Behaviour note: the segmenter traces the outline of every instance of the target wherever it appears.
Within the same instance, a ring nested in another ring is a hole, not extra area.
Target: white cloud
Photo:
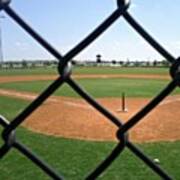
[[[29,49],[29,44],[25,42],[23,42],[17,41],[16,43],[15,41],[15,46],[20,50],[24,50],[22,51],[27,50]]]

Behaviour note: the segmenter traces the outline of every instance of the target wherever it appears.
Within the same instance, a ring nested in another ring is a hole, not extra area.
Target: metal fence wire
[[[153,109],[178,86],[180,86],[180,58],[175,58],[152,37],[145,30],[131,15],[128,11],[130,4],[130,0],[117,0],[117,9],[106,19],[91,33],[86,38],[73,48],[66,54],[62,55],[42,37],[21,18],[10,5],[10,0],[0,0],[0,9],[4,11],[9,16],[31,36],[50,53],[57,59],[59,60],[58,67],[59,77],[27,107],[16,117],[10,122],[1,116],[0,119],[0,123],[3,128],[2,137],[4,142],[0,149],[0,158],[2,158],[13,148],[17,149],[21,153],[31,160],[35,164],[45,173],[53,179],[64,179],[57,172],[37,156],[16,138],[16,128],[23,122],[48,98],[59,88],[66,83],[77,93],[98,111],[104,115],[111,122],[118,127],[117,135],[118,143],[111,153],[107,156],[103,162],[98,165],[96,169],[87,175],[86,179],[95,179],[106,170],[117,157],[127,148],[136,156],[140,159],[160,177],[168,180],[173,178],[131,142],[128,136],[128,131],[141,121],[143,117],[147,115]],[[125,123],[116,117],[100,104],[79,86],[79,84],[71,77],[72,71],[72,67],[71,62],[74,57],[93,42],[117,20],[122,16],[133,29],[138,33],[157,51],[168,61],[171,63],[170,72],[172,79],[165,89],[161,92],[147,105]]]

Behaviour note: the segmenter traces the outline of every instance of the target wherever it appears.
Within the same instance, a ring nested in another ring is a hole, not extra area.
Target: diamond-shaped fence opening
[[[117,9],[106,19],[91,33],[82,41],[78,45],[73,48],[66,54],[62,55],[42,37],[22,19],[10,5],[10,0],[0,0],[0,8],[9,16],[41,45],[59,61],[58,66],[59,77],[26,108],[10,122],[1,116],[0,119],[0,123],[3,128],[2,136],[4,143],[0,148],[0,158],[4,157],[12,148],[14,148],[24,155],[40,168],[49,176],[54,179],[64,179],[57,172],[37,156],[16,138],[16,128],[23,122],[47,99],[59,88],[64,84],[68,85],[94,108],[105,116],[111,122],[118,127],[117,136],[118,142],[116,146],[110,154],[105,159],[102,163],[98,165],[96,169],[87,175],[86,179],[95,179],[103,173],[111,164],[127,148],[136,156],[140,159],[159,176],[164,179],[173,179],[164,170],[132,143],[128,136],[128,131],[141,121],[143,117],[147,115],[153,109],[179,85],[180,83],[179,67],[180,61],[174,57],[166,50],[152,37],[148,34],[140,24],[139,25],[127,10],[131,3],[127,0],[117,0]],[[118,118],[113,115],[109,110],[105,108],[80,87],[80,85],[71,77],[72,67],[71,62],[73,58],[94,41],[116,21],[121,15],[130,25],[138,33],[158,52],[168,61],[172,64],[170,69],[170,73],[172,80],[162,92],[161,92],[147,105],[125,123],[124,123]]]

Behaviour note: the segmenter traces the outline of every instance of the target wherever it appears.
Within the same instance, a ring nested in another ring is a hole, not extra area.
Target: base
[[[128,112],[128,109],[126,108],[124,109],[118,109],[117,112],[124,112],[124,113]]]

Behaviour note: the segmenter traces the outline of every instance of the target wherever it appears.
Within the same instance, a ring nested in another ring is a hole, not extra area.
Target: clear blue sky
[[[30,25],[63,54],[64,54],[81,40],[109,15],[116,9],[116,0],[92,0],[88,1],[82,0],[44,0],[33,0],[29,1],[21,0],[12,0],[11,7],[17,11]],[[123,18],[120,18],[99,38],[92,44],[77,56],[74,59],[95,59],[96,54],[102,54],[103,58],[110,60],[114,59],[121,60],[125,60],[128,58],[134,60],[152,60],[157,59],[159,60],[164,59],[154,50],[128,25]],[[180,25],[179,21],[180,13],[179,9],[180,5],[180,0],[164,0],[160,1],[154,0],[131,0],[131,4],[129,11],[137,20],[139,22],[176,57],[179,55],[180,49]],[[38,59],[53,59],[53,57],[40,46],[15,23],[4,13],[2,14],[7,17],[1,21],[2,25],[3,48],[5,60]]]

